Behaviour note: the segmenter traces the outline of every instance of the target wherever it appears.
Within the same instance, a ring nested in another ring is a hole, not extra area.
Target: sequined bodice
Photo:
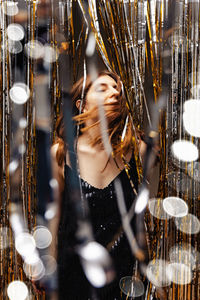
[[[114,184],[114,180],[119,179],[122,185],[124,197],[126,203],[127,209],[129,209],[134,200],[135,196],[128,177],[124,168],[118,175],[109,185],[102,189],[96,188],[85,181],[86,180],[81,179],[83,193],[87,200],[89,208],[90,213],[90,217],[94,231],[95,239],[99,242],[106,247],[111,247],[112,249],[118,244],[121,237],[121,219],[118,208],[115,189]],[[137,190],[138,180],[135,164],[133,156],[130,162],[130,168],[129,173],[136,190]]]
[[[98,189],[81,179],[81,183],[83,196],[87,199],[92,226],[95,240],[107,248],[113,260],[116,271],[116,280],[110,285],[98,291],[99,295],[99,299],[107,299],[112,300],[117,299],[121,299],[119,286],[119,282],[122,277],[132,275],[134,263],[134,258],[132,254],[126,237],[122,230],[121,219],[118,209],[114,179],[109,185],[102,189]],[[61,217],[58,236],[58,265],[59,291],[60,299],[79,300],[92,299],[90,295],[90,285],[85,277],[79,258],[73,249],[73,242],[76,230],[75,219],[73,213],[73,209],[66,197],[68,190],[67,179],[65,187],[66,196],[64,193],[61,210]],[[122,187],[127,210],[132,205],[135,195],[125,170],[122,170],[115,179],[120,180]],[[138,180],[134,157],[130,159],[130,167],[129,174],[137,191]],[[67,171],[72,170],[66,166]],[[66,296],[66,293],[68,298],[62,298]]]

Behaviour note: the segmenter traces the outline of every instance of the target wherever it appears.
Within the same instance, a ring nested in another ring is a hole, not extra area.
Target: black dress
[[[61,218],[58,236],[58,273],[59,299],[80,300],[94,300],[96,295],[102,300],[126,299],[126,297],[121,297],[119,282],[122,277],[132,275],[135,260],[132,254],[127,240],[125,235],[121,229],[121,218],[119,213],[114,185],[114,179],[109,185],[102,189],[96,188],[85,181],[81,179],[82,189],[84,195],[87,199],[90,213],[90,219],[93,227],[94,237],[96,241],[108,249],[113,260],[115,267],[117,276],[115,281],[108,285],[102,288],[98,288],[94,289],[87,280],[83,271],[78,257],[74,252],[73,246],[74,234],[75,229],[73,224],[74,218],[69,205],[66,200],[62,202]],[[127,209],[129,209],[133,202],[135,197],[134,193],[127,175],[124,168],[116,178],[120,180],[122,185]],[[137,191],[138,183],[138,177],[134,157],[133,155],[130,161],[130,168],[129,173]],[[70,172],[70,168],[66,165],[65,171]],[[67,190],[67,182],[64,189]]]

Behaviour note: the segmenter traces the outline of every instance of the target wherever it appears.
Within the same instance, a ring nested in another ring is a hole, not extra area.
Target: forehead
[[[92,86],[91,84],[91,89],[96,86],[99,85],[109,85],[116,86],[117,82],[111,77],[108,75],[103,75],[99,77],[93,82]]]

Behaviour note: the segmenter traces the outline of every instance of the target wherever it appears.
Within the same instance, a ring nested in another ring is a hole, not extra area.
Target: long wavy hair
[[[126,104],[126,100],[123,96],[122,89],[122,84],[119,76],[112,72],[106,71],[102,71],[98,73],[98,77],[107,75],[114,79],[117,85],[117,90],[119,91],[118,102],[111,105],[107,104],[104,104],[105,108],[105,114],[107,122],[107,128],[109,139],[113,149],[113,155],[115,156],[119,155],[122,150],[124,155],[125,155],[129,152],[132,147],[133,150],[133,137],[134,135],[132,125],[129,118],[125,137],[123,143],[123,148],[122,146],[121,139],[126,119],[128,115],[128,109]],[[84,108],[86,101],[86,97],[89,90],[93,82],[89,75],[87,76],[84,89],[83,88],[84,78],[82,78],[77,82],[73,86],[71,90],[70,94],[72,101],[72,105],[73,119],[75,120],[75,124],[80,126],[80,134],[82,134],[91,128],[94,127],[100,128],[100,121],[98,117],[98,106],[86,112],[80,113],[76,105],[77,100],[82,100],[82,107]],[[59,166],[62,166],[66,156],[67,150],[67,146],[64,141],[64,125],[63,116],[62,111],[57,121],[56,126],[56,138],[55,143],[58,143],[58,150],[57,148],[56,158]],[[95,130],[96,134],[91,141],[91,146],[100,145],[103,149],[104,147],[100,129],[99,130]],[[84,122],[94,116],[96,116],[97,121],[91,125],[86,127]]]

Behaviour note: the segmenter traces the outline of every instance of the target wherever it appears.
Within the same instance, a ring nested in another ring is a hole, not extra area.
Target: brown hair
[[[122,132],[125,124],[126,117],[128,114],[128,110],[126,105],[126,101],[123,97],[122,92],[122,85],[119,77],[117,74],[107,71],[103,71],[98,74],[98,77],[102,76],[107,75],[114,79],[117,84],[117,90],[119,91],[118,102],[112,105],[112,109],[105,109],[105,115],[107,120],[108,126],[108,131],[109,139],[111,143],[113,149],[113,153],[116,157],[122,150],[121,139]],[[89,75],[88,77],[87,75],[84,91],[83,90],[84,77],[77,82],[73,85],[70,95],[72,100],[72,105],[73,119],[77,122],[75,123],[80,125],[80,134],[86,131],[92,127],[100,125],[100,120],[87,127],[84,126],[85,121],[95,114],[98,116],[98,107],[86,112],[79,114],[79,110],[76,105],[77,100],[82,99],[82,106],[84,107],[86,100],[86,96],[93,82]],[[56,158],[59,166],[63,166],[62,165],[66,156],[67,148],[64,142],[64,129],[63,114],[61,113],[56,125],[56,138],[55,143],[58,143],[58,147],[56,155]],[[133,149],[133,142],[132,138],[134,134],[131,123],[129,117],[129,120],[123,144],[123,154],[126,155],[132,146]],[[100,132],[96,134],[96,135],[91,142],[91,145],[94,146],[98,144],[103,147],[103,143]],[[104,104],[105,107],[110,105]]]

